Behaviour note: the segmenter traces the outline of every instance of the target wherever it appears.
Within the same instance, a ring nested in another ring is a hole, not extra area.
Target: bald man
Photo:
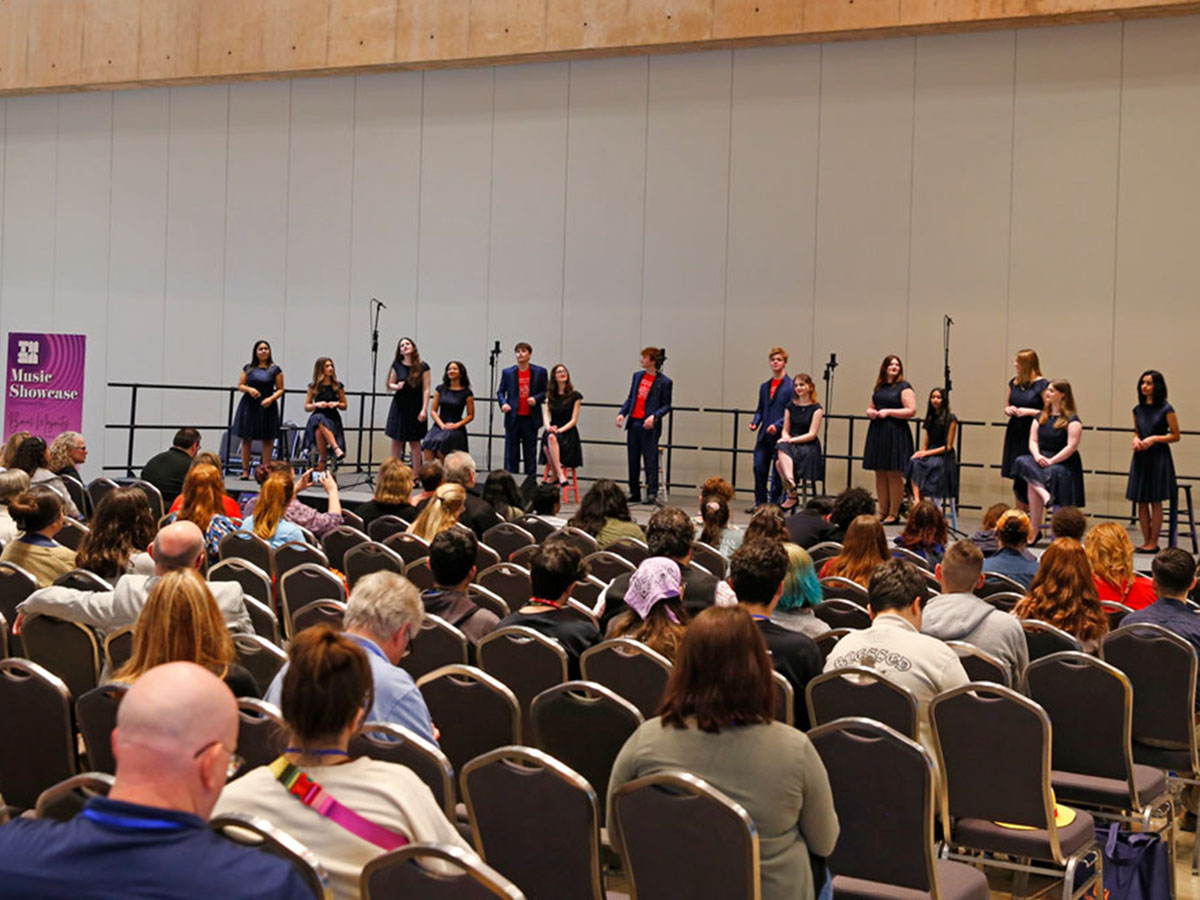
[[[167,572],[185,568],[202,569],[205,558],[204,535],[195,523],[184,521],[168,525],[158,532],[150,550],[155,566],[154,576],[131,574],[122,576],[112,591],[85,591],[57,586],[46,587],[35,592],[18,606],[19,617],[14,630],[19,633],[23,617],[44,614],[94,627],[102,636],[136,621],[156,580]],[[253,632],[241,586],[234,582],[207,582],[230,632]]]
[[[107,798],[91,798],[79,815],[66,823],[20,818],[0,827],[0,891],[7,900],[53,897],[92,898],[278,898],[282,900],[311,900],[312,895],[296,870],[283,860],[232,843],[210,831],[206,822],[224,786],[238,732],[236,704],[231,692],[216,676],[195,664],[179,662],[156,666],[140,678],[121,701],[112,741],[117,764],[115,782]]]

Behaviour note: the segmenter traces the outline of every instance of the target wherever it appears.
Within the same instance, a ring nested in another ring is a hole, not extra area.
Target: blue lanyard
[[[751,614],[752,618],[756,620],[766,621],[770,621],[770,617],[765,615],[759,614]]]
[[[118,816],[107,814],[91,808],[87,808],[82,811],[81,815],[100,824],[145,831],[178,831],[189,827],[187,824],[169,820],[159,819]]]

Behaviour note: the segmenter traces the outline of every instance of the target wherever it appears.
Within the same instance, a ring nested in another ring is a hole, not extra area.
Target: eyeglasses
[[[193,759],[197,759],[210,748],[215,745],[219,745],[228,752],[230,757],[226,772],[226,780],[233,778],[245,763],[244,759],[224,745],[223,741],[215,740],[204,745],[193,754]]]

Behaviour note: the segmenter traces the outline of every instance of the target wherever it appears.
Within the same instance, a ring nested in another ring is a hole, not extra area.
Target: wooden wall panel
[[[711,38],[713,22],[713,0],[644,0],[644,2],[629,4],[629,34],[638,36],[638,42],[649,45],[703,41]]]
[[[397,29],[397,4],[386,0],[329,0],[329,36],[327,65],[349,67],[395,60]]]
[[[468,4],[459,0],[397,0],[395,56],[396,61],[426,62],[464,58],[468,55],[469,32]]]
[[[804,4],[793,0],[715,0],[713,16],[713,37],[717,39],[761,35],[797,34],[803,30]]]
[[[612,2],[608,0],[547,0],[547,45],[568,50],[620,46],[628,41],[629,32],[628,9],[626,4]]]
[[[50,87],[76,84],[82,80],[82,52],[84,25],[84,11],[82,5],[71,0],[38,0],[30,5],[26,77],[31,83]]]
[[[546,45],[546,0],[470,0],[468,51],[471,56],[482,57],[505,54],[527,54],[543,50]]]
[[[323,67],[326,63],[329,39],[330,0],[269,0],[266,9],[267,18],[264,36],[264,68],[274,71],[299,71]]]
[[[135,80],[138,76],[138,42],[139,38],[138,15],[141,0],[87,0],[83,5],[84,15],[82,33],[80,80],[86,83]]]
[[[830,32],[880,29],[897,26],[901,23],[900,12],[900,0],[804,0],[804,31],[809,32]]]
[[[165,80],[184,77],[199,72],[199,43],[201,24],[201,8],[208,0],[175,0],[171,3],[160,0],[140,0],[138,24],[138,46],[137,77],[146,80]]]

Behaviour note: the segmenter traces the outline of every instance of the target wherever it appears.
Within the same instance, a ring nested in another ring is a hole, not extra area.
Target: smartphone
[[[311,474],[311,481],[315,484],[319,484],[323,482],[327,474],[325,471],[314,470]]]

